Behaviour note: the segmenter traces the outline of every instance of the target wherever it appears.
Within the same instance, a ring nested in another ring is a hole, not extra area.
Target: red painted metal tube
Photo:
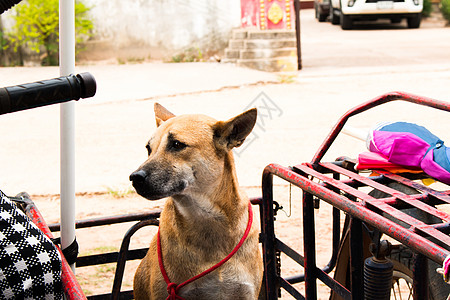
[[[294,168],[306,174],[311,175],[345,192],[362,200],[362,205],[367,207],[372,206],[382,211],[411,226],[410,230],[417,231],[422,231],[430,236],[438,239],[450,246],[450,237],[436,230],[432,226],[428,226],[422,221],[414,218],[400,210],[384,202],[383,199],[376,199],[337,180],[335,180],[305,165],[299,165]],[[417,197],[412,195],[407,195],[396,190],[373,181],[369,178],[361,176],[358,174],[342,168],[331,163],[322,163],[319,165],[349,177],[353,180],[357,181],[391,195],[397,199],[407,204],[412,207],[416,207],[422,211],[448,222],[450,218],[448,214],[433,207],[419,200],[424,197],[420,193]],[[401,182],[406,182],[406,178]],[[439,192],[435,191],[435,195]],[[417,185],[416,187],[420,189]]]
[[[344,114],[335,125],[312,159],[312,164],[316,164],[319,163],[334,141],[342,129],[349,118],[353,116],[385,103],[397,100],[400,100],[434,108],[446,111],[450,111],[450,103],[445,102],[429,98],[401,92],[393,92],[391,93],[387,93],[355,107]]]
[[[61,276],[63,284],[63,289],[67,299],[74,300],[83,299],[87,299],[83,292],[81,287],[77,281],[73,272],[66,260],[60,248],[57,245],[56,247],[60,253],[62,260],[62,274]],[[26,210],[27,214],[38,227],[45,235],[51,239],[54,238],[44,219],[39,211],[36,207],[32,201],[27,202],[27,206]]]
[[[363,206],[362,202],[354,202],[345,197],[326,188],[320,184],[311,180],[306,177],[299,174],[288,168],[276,164],[272,164],[265,167],[264,174],[273,174],[288,181],[294,185],[339,209],[367,223],[416,251],[441,264],[446,257],[450,254],[450,252],[436,245],[418,234],[407,229],[378,214]]]

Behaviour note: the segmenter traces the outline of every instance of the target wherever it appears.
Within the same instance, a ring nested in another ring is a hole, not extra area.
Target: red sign
[[[293,0],[241,0],[241,24],[243,28],[248,27],[257,27],[260,29],[292,29],[295,16],[293,6]]]

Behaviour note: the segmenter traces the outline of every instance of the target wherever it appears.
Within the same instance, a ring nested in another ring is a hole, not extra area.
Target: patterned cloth
[[[0,191],[0,299],[62,299],[61,262],[61,258],[59,253],[49,238],[45,236],[29,218],[9,199]]]

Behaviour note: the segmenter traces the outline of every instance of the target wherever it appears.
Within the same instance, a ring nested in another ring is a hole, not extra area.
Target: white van
[[[329,14],[332,24],[340,24],[343,29],[351,29],[353,21],[385,19],[390,19],[392,23],[399,23],[403,18],[407,19],[408,28],[417,28],[420,26],[423,7],[423,0],[327,0],[316,0],[316,7],[323,5],[329,5]],[[316,16],[321,15],[316,13]]]

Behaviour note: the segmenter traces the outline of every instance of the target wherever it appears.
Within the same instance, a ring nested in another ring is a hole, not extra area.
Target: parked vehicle
[[[314,3],[315,14],[316,20],[317,18],[319,22],[323,22],[326,21],[330,13],[330,0],[316,0]]]
[[[342,29],[352,29],[354,21],[375,21],[379,19],[389,19],[393,23],[400,23],[402,19],[407,19],[407,24],[409,28],[416,28],[420,27],[423,7],[423,0],[315,0],[316,17],[320,22],[325,21],[328,15],[332,24],[336,25],[340,24]]]

